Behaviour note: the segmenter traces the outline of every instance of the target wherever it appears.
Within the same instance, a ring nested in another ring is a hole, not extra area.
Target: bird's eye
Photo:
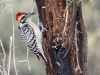
[[[22,23],[26,23],[26,18],[27,17],[23,16],[20,21]]]

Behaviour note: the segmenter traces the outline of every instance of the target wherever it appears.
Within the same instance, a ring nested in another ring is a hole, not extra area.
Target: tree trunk
[[[38,8],[39,18],[42,22],[44,26],[48,31],[49,32],[44,33],[43,36],[43,46],[48,62],[46,65],[46,69],[47,75],[87,75],[87,37],[83,21],[82,12],[81,4],[80,0],[36,0],[36,3]]]

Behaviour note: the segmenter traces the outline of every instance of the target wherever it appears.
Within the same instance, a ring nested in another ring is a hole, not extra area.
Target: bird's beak
[[[30,17],[36,13],[27,13],[28,17]]]
[[[34,15],[36,13],[31,13],[31,15]]]

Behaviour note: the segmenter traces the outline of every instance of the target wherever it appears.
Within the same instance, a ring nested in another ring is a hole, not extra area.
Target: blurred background
[[[100,0],[92,0],[94,1],[87,0],[83,0],[82,3],[82,9],[84,21],[85,26],[87,31],[88,39],[88,69],[89,75],[100,75],[100,53],[99,55],[100,51]],[[35,55],[30,51],[29,52],[29,60],[31,67],[31,74],[30,71],[28,70],[28,66],[27,62],[20,62],[18,61],[26,60],[27,48],[27,47],[24,41],[22,41],[22,39],[17,29],[18,25],[15,19],[15,17],[16,13],[20,11],[27,12],[31,12],[33,5],[33,0],[11,0],[12,4],[12,9],[14,17],[15,34],[15,44],[16,50],[15,48],[16,58],[16,66],[18,71],[18,75],[46,75],[45,72],[45,65],[43,60],[41,58],[40,62]],[[10,5],[7,0],[6,1],[7,1],[4,7],[3,2],[4,4],[5,0],[0,0],[0,38],[2,41],[4,46],[5,52],[6,50],[7,55],[9,54],[10,38],[11,35],[12,37],[13,31],[13,26],[11,10]],[[36,12],[36,15],[33,16],[33,21],[37,24],[38,11],[37,10],[36,4],[34,2],[34,7],[33,11]],[[11,71],[10,75],[15,75],[14,68],[13,60],[11,60]],[[3,55],[0,54],[0,65],[2,65],[2,63]],[[0,45],[0,53],[3,53],[3,52]],[[8,56],[7,56],[6,61],[8,61]],[[10,56],[12,57],[14,56]],[[12,59],[14,58],[10,58]]]

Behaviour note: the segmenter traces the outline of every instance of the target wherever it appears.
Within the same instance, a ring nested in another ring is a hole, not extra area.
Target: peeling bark
[[[46,71],[47,75],[87,75],[87,35],[85,29],[84,23],[83,22],[82,11],[81,4],[80,0],[35,0],[38,8],[39,18],[42,22],[44,26],[48,31],[49,32],[44,33],[43,40],[43,46],[48,62],[46,65]]]

